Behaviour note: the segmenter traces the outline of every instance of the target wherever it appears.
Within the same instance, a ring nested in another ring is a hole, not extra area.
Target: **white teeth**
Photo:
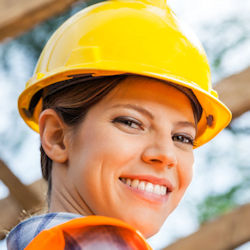
[[[126,184],[130,186],[131,184],[131,179],[127,178],[126,180]]]
[[[148,182],[146,185],[145,190],[148,192],[152,193],[154,188],[153,184]]]
[[[144,181],[140,181],[138,187],[139,190],[144,190],[145,188],[145,182]]]
[[[158,185],[154,185],[154,193],[159,194],[157,195],[161,195],[161,189],[160,185],[156,184]]]
[[[161,195],[165,195],[167,190],[167,189],[165,186],[161,186]]]
[[[150,193],[154,193],[158,195],[166,195],[168,191],[166,186],[155,184],[157,185],[151,184],[153,183],[143,181],[139,181],[138,179],[131,180],[130,178],[121,178],[121,181],[127,185],[132,187],[133,188],[141,190],[145,190],[145,191]]]
[[[138,179],[134,179],[131,183],[131,187],[136,188],[137,188],[139,184],[139,180]]]

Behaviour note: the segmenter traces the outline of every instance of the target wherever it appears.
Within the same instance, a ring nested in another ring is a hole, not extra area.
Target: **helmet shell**
[[[27,83],[25,89],[19,98],[19,110],[23,119],[33,130],[38,131],[38,118],[41,111],[41,99],[37,104],[33,115],[28,112],[32,97],[40,90],[49,85],[71,78],[76,75],[88,73],[93,76],[112,75],[126,73],[152,77],[174,83],[191,89],[203,108],[202,116],[198,124],[196,146],[200,146],[210,140],[224,128],[228,125],[231,119],[231,112],[218,98],[217,94],[212,88],[208,61],[204,49],[195,35],[191,32],[189,28],[178,20],[173,12],[165,2],[158,1],[132,0],[112,0],[93,5],[79,12],[69,19],[60,27],[56,31],[50,39],[41,54],[32,78]]]

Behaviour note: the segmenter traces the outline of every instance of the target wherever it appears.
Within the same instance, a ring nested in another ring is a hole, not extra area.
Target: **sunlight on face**
[[[97,104],[90,109],[84,120],[75,131],[69,151],[67,182],[62,185],[71,185],[71,195],[81,204],[85,203],[94,214],[113,217],[123,220],[136,228],[143,233],[145,237],[150,237],[158,231],[169,214],[175,209],[192,179],[193,151],[192,143],[196,134],[193,111],[189,99],[182,93],[173,87],[156,80],[134,76],[126,79]]]

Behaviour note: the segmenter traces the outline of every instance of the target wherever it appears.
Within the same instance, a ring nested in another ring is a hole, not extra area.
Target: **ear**
[[[68,159],[68,146],[67,139],[66,126],[59,116],[58,115],[53,109],[46,109],[40,114],[39,121],[39,126],[41,143],[43,148],[45,152],[51,160],[52,160],[59,163],[65,163]]]

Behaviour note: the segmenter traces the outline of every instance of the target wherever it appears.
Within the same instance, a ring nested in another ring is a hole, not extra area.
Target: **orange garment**
[[[42,231],[39,235],[35,237],[25,249],[26,250],[41,250],[47,249],[65,250],[96,249],[108,250],[131,249],[150,250],[152,249],[146,242],[143,236],[131,226],[117,219],[100,216],[89,216],[81,218],[77,218],[64,223],[47,230]]]

